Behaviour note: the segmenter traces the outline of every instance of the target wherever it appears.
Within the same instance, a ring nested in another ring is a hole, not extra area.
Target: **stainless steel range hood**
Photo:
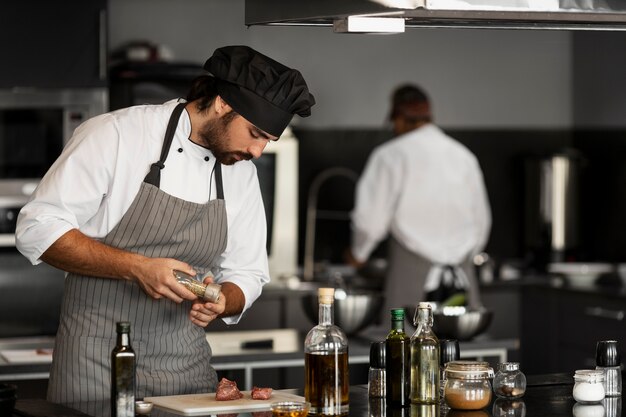
[[[406,28],[442,28],[447,27],[464,28],[515,29],[582,30],[618,31],[626,30],[626,0],[621,0],[245,0],[245,22],[248,26],[257,25],[333,26],[336,32],[378,32],[387,30],[367,30],[367,26],[360,26],[356,24],[370,21],[375,24],[389,22],[390,32],[401,32]],[[399,29],[398,22],[403,27]],[[350,22],[356,23],[351,27]]]

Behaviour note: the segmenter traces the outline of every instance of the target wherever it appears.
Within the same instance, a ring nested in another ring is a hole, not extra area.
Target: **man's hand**
[[[182,284],[178,283],[174,275],[174,270],[178,270],[193,276],[197,273],[189,265],[183,262],[168,258],[144,258],[134,269],[133,274],[133,278],[144,291],[146,294],[155,299],[167,298],[179,304],[184,300],[195,300],[198,298]]]
[[[195,300],[196,296],[177,281],[173,274],[174,269],[180,270],[191,275],[197,274],[187,263],[168,258],[152,258],[106,245],[85,235],[76,229],[72,229],[55,241],[41,256],[41,260],[59,269],[72,273],[96,277],[119,279],[124,279],[137,282],[147,295],[155,299],[166,298],[178,303],[187,300]]]
[[[226,295],[222,292],[220,292],[219,300],[215,303],[207,302],[200,299],[194,301],[189,316],[190,320],[196,325],[201,327],[205,327],[225,311],[227,300]],[[202,281],[207,284],[215,282],[211,276],[208,276]]]
[[[189,314],[190,320],[195,324],[202,327],[206,327],[212,321],[219,317],[225,317],[238,315],[242,312],[245,305],[245,297],[241,289],[237,285],[230,282],[226,282],[222,284],[220,298],[217,303],[212,303],[201,300],[194,301],[192,308]],[[204,280],[205,284],[213,282],[213,277],[207,276]]]

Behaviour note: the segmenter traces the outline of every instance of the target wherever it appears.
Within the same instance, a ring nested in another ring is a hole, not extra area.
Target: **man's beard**
[[[253,158],[252,154],[245,152],[229,150],[228,144],[230,137],[227,127],[237,114],[227,114],[217,119],[206,123],[201,129],[198,134],[206,147],[211,150],[218,162],[225,165],[231,165],[240,160],[249,160]]]

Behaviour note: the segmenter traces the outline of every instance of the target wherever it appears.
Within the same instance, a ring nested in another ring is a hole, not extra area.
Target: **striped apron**
[[[59,330],[56,337],[48,391],[48,401],[67,404],[110,399],[111,352],[116,342],[116,322],[128,320],[131,324],[131,342],[137,358],[137,397],[209,392],[214,391],[217,381],[216,372],[210,364],[211,350],[205,338],[205,330],[193,324],[188,317],[192,303],[186,300],[179,304],[167,299],[152,299],[134,282],[118,279],[84,276],[69,273],[66,279]],[[174,258],[188,263],[196,268],[208,270],[227,246],[227,221],[221,176],[221,166],[216,161],[215,170],[218,198],[205,204],[198,204],[173,197],[160,190],[160,171],[163,167],[181,114],[186,104],[180,103],[170,117],[165,137],[160,160],[153,164],[133,202],[118,224],[101,240],[105,244],[147,256]]]

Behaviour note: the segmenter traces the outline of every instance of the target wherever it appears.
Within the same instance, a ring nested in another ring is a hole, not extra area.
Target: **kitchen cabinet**
[[[521,348],[524,369],[530,373],[551,372],[568,372],[573,374],[576,369],[595,368],[595,344],[601,340],[616,340],[623,357],[626,344],[625,322],[626,318],[626,296],[620,288],[604,289],[590,286],[586,288],[567,287],[559,288],[547,286],[530,286],[523,289],[522,304],[523,308],[522,321]]]
[[[61,2],[44,0],[9,0],[0,2],[0,47],[3,63],[0,67],[0,88],[77,88],[106,86],[106,58],[107,44],[106,0],[65,0]]]

